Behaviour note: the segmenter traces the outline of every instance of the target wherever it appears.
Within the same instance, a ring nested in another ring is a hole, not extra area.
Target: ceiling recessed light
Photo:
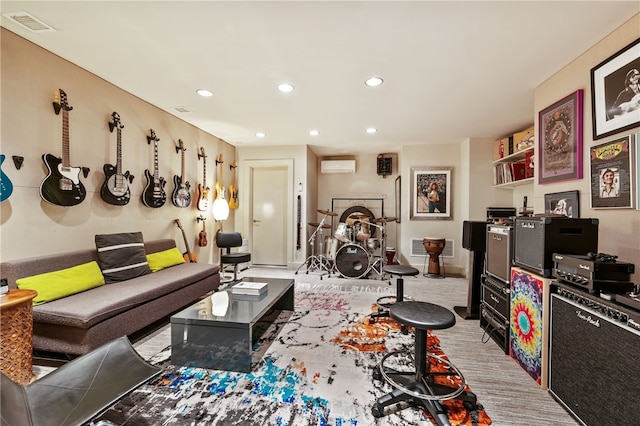
[[[195,92],[199,95],[205,97],[209,97],[213,96],[213,92],[209,90],[205,89],[199,89]]]
[[[292,84],[288,83],[279,83],[277,87],[281,92],[286,93],[292,92],[294,90],[294,86]]]
[[[368,134],[375,134],[377,131],[377,129],[375,128],[367,128],[366,131]]]
[[[319,135],[319,131],[314,129],[315,130],[310,130],[309,133],[311,136],[317,136]]]
[[[375,87],[380,85],[383,83],[383,79],[379,77],[370,77],[365,81],[365,85],[369,86],[370,87]]]
[[[267,135],[266,134],[262,132],[258,132],[254,135],[259,138],[263,138]]]

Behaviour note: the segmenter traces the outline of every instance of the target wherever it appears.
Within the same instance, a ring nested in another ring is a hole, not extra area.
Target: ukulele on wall
[[[205,228],[205,224],[206,218],[202,216],[196,217],[198,222],[202,221],[202,229],[199,233],[198,240],[198,246],[203,247],[207,246],[208,242],[207,240],[207,236]]]
[[[133,180],[134,177],[127,170],[123,175],[122,170],[122,145],[121,130],[124,126],[120,121],[120,116],[115,110],[112,114],[112,121],[108,123],[110,132],[117,131],[117,161],[115,166],[106,163],[103,167],[105,177],[105,181],[102,186],[100,194],[102,199],[109,204],[122,206],[127,204],[130,200],[130,190],[129,185]]]
[[[178,145],[176,148],[176,153],[181,152],[181,176],[174,175],[174,189],[172,195],[172,202],[176,207],[185,208],[189,206],[191,202],[190,183],[186,181],[184,176],[185,172],[185,153],[186,149],[183,141],[179,138]]]
[[[195,254],[191,252],[185,232],[183,228],[179,219],[175,219],[175,222],[181,231],[184,242],[185,243],[186,251],[183,255],[184,258],[186,262],[195,263],[197,263],[197,259]]]
[[[234,172],[232,185],[228,188],[231,195],[229,202],[229,208],[233,209],[237,209],[239,207],[238,190],[236,180],[237,182],[237,163],[235,159],[233,163],[230,167]]]
[[[153,129],[150,129],[150,135],[146,137],[149,145],[152,141],[154,144],[154,171],[153,175],[148,169],[145,170],[145,174],[147,181],[145,188],[141,196],[144,205],[151,208],[158,208],[164,205],[166,201],[166,195],[164,188],[166,182],[164,178],[159,177],[158,166],[158,139]]]
[[[68,114],[73,108],[68,103],[66,94],[61,88],[56,93],[53,105],[56,116],[62,112],[62,159],[50,154],[44,154],[42,158],[48,170],[47,175],[40,185],[40,194],[42,199],[49,203],[62,206],[71,206],[79,204],[85,199],[86,193],[84,186],[79,178],[81,167],[74,167],[70,165],[69,124],[69,118]]]
[[[197,209],[205,212],[208,208],[209,202],[209,194],[210,188],[206,184],[206,158],[205,151],[202,146],[198,155],[198,159],[203,158],[203,179],[202,184],[198,184],[198,194]]]

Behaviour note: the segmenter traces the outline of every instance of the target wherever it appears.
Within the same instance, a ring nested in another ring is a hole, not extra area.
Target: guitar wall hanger
[[[22,166],[24,159],[24,157],[22,156],[18,156],[14,155],[12,157],[14,164],[15,168],[18,170],[20,170]]]
[[[156,142],[160,140],[156,135],[154,130],[152,129],[150,129],[150,135],[148,135],[146,136],[148,144],[150,144],[155,141]]]
[[[180,151],[186,151],[186,148],[184,148],[184,144],[182,140],[180,139],[179,138],[178,143],[175,148],[176,149],[176,153],[179,154],[182,152]],[[197,155],[200,157],[200,154]]]
[[[82,167],[82,172],[85,178],[87,178],[90,171],[90,168],[86,167]]]
[[[232,170],[233,170],[237,168],[239,166],[232,164],[229,165],[231,171]]]
[[[201,215],[196,218],[198,224],[201,221],[206,221],[206,218]]]
[[[114,111],[112,114],[113,121],[108,123],[111,134],[117,126],[118,129],[123,129],[124,125],[121,123],[119,114],[118,113]]]
[[[223,159],[218,160],[218,159],[215,160],[216,166],[219,164],[223,164],[225,162],[221,160]]]
[[[198,160],[199,160],[204,157],[205,157],[204,153],[203,148],[200,148],[200,150],[197,154]]]

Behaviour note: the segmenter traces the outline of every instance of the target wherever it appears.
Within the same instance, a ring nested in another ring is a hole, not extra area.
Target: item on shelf
[[[514,143],[514,153],[527,150],[534,147],[535,139],[534,128],[533,126],[521,132],[515,133],[513,137]]]

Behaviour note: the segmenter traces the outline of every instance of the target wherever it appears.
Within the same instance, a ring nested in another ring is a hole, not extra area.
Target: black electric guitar
[[[176,148],[176,153],[181,152],[181,176],[174,175],[173,182],[174,180],[174,189],[172,195],[172,202],[176,207],[183,208],[189,207],[191,202],[190,183],[184,179],[185,169],[185,153],[186,149],[183,141],[179,138],[178,145]]]
[[[105,180],[102,186],[100,194],[102,199],[109,204],[121,206],[127,204],[130,200],[130,190],[129,185],[133,180],[134,177],[127,170],[123,175],[122,170],[122,145],[121,130],[124,126],[120,121],[120,116],[115,110],[112,114],[112,121],[108,123],[110,132],[117,131],[117,161],[115,166],[108,164],[104,164],[103,169],[105,176]]]
[[[164,190],[164,187],[166,183],[165,178],[159,177],[158,166],[158,144],[159,138],[157,138],[153,129],[150,129],[150,135],[146,137],[149,145],[152,141],[154,144],[154,170],[153,174],[147,169],[145,170],[145,174],[147,181],[145,188],[141,196],[144,205],[151,208],[158,208],[164,205],[166,201],[166,194]]]
[[[86,198],[86,192],[84,186],[79,178],[81,167],[71,167],[69,156],[70,151],[69,138],[69,118],[68,113],[73,109],[68,103],[66,93],[60,88],[56,94],[53,104],[54,110],[57,116],[62,110],[62,159],[50,154],[44,154],[42,157],[48,171],[47,175],[40,185],[40,194],[42,199],[49,203],[62,206],[71,206],[79,204]]]
[[[175,219],[175,223],[179,228],[181,230],[186,249],[186,253],[183,253],[183,258],[184,258],[186,262],[195,263],[197,263],[197,258],[195,254],[191,252],[185,232],[183,228],[179,219]]]
[[[198,184],[198,194],[197,209],[201,211],[205,211],[208,209],[209,201],[209,196],[210,188],[206,184],[206,158],[205,152],[203,147],[200,148],[200,153],[198,153],[198,159],[203,158],[203,179],[202,184]]]

